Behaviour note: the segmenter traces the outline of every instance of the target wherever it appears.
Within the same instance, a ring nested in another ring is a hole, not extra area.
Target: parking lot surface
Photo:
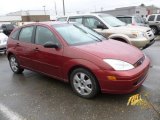
[[[136,94],[140,94],[142,95],[147,94],[148,99],[154,106],[160,112],[160,54],[160,42],[158,39],[153,45],[145,50],[144,49],[144,53],[151,59],[151,67],[147,78],[142,87],[133,93],[125,95],[121,95],[101,94],[96,97],[96,98],[89,100],[84,99],[77,96],[73,93],[69,84],[58,81],[41,74],[26,70],[24,72],[22,75],[17,75],[12,72],[9,66],[8,61],[5,55],[0,54],[0,120],[160,120],[160,118],[156,112],[151,108],[143,108],[136,106],[127,106],[127,102],[130,96]]]

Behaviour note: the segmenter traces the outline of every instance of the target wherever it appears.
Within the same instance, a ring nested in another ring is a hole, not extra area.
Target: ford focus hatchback
[[[10,65],[13,72],[18,74],[23,72],[25,68],[26,69],[32,70],[63,81],[70,83],[74,92],[78,95],[84,98],[91,98],[97,95],[100,91],[104,93],[113,93],[120,94],[129,93],[135,90],[142,85],[147,75],[149,67],[149,59],[138,49],[130,45],[120,42],[112,40],[108,40],[99,34],[87,28],[80,24],[74,23],[36,23],[24,26],[23,26],[14,30],[9,37],[7,50],[7,54]]]

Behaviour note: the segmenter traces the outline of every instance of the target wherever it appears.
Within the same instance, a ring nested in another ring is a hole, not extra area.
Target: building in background
[[[160,8],[153,6],[155,5],[148,6],[144,6],[146,5],[142,4],[139,6],[133,6],[127,7],[117,8],[112,10],[100,11],[95,13],[105,13],[110,14],[114,16],[121,16],[125,15],[136,16],[134,15],[138,16],[136,15],[140,16],[145,17],[150,14],[155,14],[160,13]]]
[[[21,16],[0,16],[0,26],[3,24],[16,24],[17,22],[21,22],[22,20]]]
[[[131,7],[127,7],[117,8],[113,10],[101,11],[96,13],[105,13],[110,14],[114,16],[129,15],[134,15],[132,16],[136,15],[141,16],[146,16],[148,13],[145,7],[139,6],[129,6]]]
[[[50,21],[50,12],[45,10],[29,10],[27,11],[20,11],[9,13],[8,12],[7,16],[21,16],[22,20],[22,22],[37,22],[46,21]]]

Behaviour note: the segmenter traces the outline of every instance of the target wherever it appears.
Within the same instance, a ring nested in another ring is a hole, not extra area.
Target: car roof
[[[55,25],[59,25],[72,24],[76,22],[67,22],[53,21],[48,21],[46,22],[37,22],[29,24],[27,24],[20,27],[22,27],[36,25],[46,25],[50,26]]]
[[[65,16],[57,17],[60,18],[69,17],[73,17],[86,16],[92,16],[105,15],[112,16],[110,14],[102,13],[88,13],[86,14],[77,14]]]

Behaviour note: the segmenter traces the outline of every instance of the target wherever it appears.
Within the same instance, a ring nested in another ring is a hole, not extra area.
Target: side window
[[[82,18],[70,18],[69,21],[74,22],[81,23],[82,25]]]
[[[18,40],[18,35],[20,30],[19,29],[15,31],[11,34],[11,38],[14,40]]]
[[[154,21],[155,17],[155,15],[151,15],[150,17],[149,15],[148,21]]]
[[[58,18],[57,21],[59,21],[63,22],[67,21],[67,17],[62,17],[64,18]]]
[[[34,26],[30,26],[32,27],[28,27],[22,28],[22,29],[19,36],[19,40],[23,42],[31,42],[32,38],[32,37]]]
[[[53,42],[51,43],[59,44],[57,39],[54,35],[48,28],[40,26],[38,26],[36,32],[35,44],[43,45],[48,42]]]
[[[84,18],[84,26],[94,29],[95,29],[98,27],[96,26],[101,24],[100,21],[99,21],[96,19],[92,17],[88,17],[90,18]]]
[[[160,21],[160,14],[159,16],[158,14],[157,19],[156,21]]]

